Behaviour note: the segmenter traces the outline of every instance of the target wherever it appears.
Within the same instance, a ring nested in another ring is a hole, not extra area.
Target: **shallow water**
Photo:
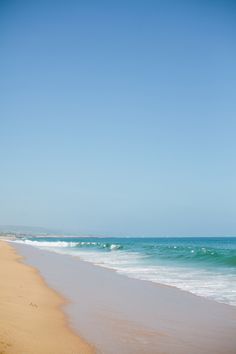
[[[98,238],[56,237],[52,238],[46,237],[28,238],[16,241],[16,242],[30,245],[62,254],[67,254],[80,257],[82,259],[100,266],[116,270],[117,272],[131,277],[163,284],[175,286],[186,291],[221,302],[236,306],[236,238],[213,238],[125,238]]]

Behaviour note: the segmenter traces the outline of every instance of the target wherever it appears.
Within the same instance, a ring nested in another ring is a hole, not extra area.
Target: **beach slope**
[[[26,265],[21,262],[21,257],[17,255],[11,246],[5,242],[0,241],[0,354],[46,354],[65,354],[92,353],[93,349],[84,341],[74,333],[70,329],[61,308],[65,301],[55,292],[46,286],[43,280],[36,270]]]

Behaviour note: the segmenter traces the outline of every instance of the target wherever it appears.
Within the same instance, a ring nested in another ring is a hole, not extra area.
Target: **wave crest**
[[[79,242],[65,241],[43,241],[24,239],[26,240],[21,240],[13,241],[17,243],[25,244],[37,247],[54,248],[82,248],[91,248],[91,247],[100,249],[104,249],[112,251],[119,250],[123,248],[120,244],[116,244],[97,242],[91,242],[83,241]]]

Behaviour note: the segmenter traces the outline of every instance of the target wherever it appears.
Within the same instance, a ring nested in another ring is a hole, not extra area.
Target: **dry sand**
[[[21,262],[21,257],[17,255],[11,246],[5,242],[0,241],[0,354],[81,354],[94,353],[94,349],[74,333],[69,327],[61,308],[65,304],[65,300],[47,286],[37,271]]]

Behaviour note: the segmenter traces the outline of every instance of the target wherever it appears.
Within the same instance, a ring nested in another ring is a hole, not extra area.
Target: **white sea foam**
[[[13,242],[35,246],[41,248],[53,248],[51,249],[60,248],[70,248],[77,247],[92,246],[96,246],[102,248],[106,248],[111,250],[118,250],[122,248],[122,246],[118,244],[111,244],[99,242],[81,241],[81,242],[61,241],[41,241],[25,239],[23,240],[17,240],[13,241]]]
[[[55,248],[61,247],[65,248],[69,247],[73,247],[77,246],[78,243],[76,242],[58,241],[36,241],[25,239],[27,240],[17,240],[13,242],[25,244],[38,247],[46,247]]]
[[[183,290],[221,302],[236,306],[236,274],[227,275],[224,270],[223,272],[216,274],[214,270],[210,270],[198,269],[189,267],[160,265],[147,265],[141,261],[145,260],[145,256],[135,252],[131,252],[117,251],[114,255],[113,253],[85,252],[77,250],[73,255],[77,255],[82,259],[100,266],[116,270],[119,273],[134,278],[177,287]]]
[[[79,257],[84,260],[100,266],[112,269],[119,273],[130,277],[177,287],[183,290],[221,302],[230,304],[236,306],[236,273],[227,274],[225,270],[219,271],[216,273],[214,269],[206,269],[202,268],[163,264],[148,264],[146,261],[147,255],[137,252],[132,252],[121,250],[119,244],[112,244],[101,242],[93,242],[82,241],[78,242],[62,241],[39,241],[26,239],[14,241],[20,243],[37,247],[62,254],[67,254]],[[103,252],[105,247],[108,252]],[[190,252],[193,250],[190,247]]]

